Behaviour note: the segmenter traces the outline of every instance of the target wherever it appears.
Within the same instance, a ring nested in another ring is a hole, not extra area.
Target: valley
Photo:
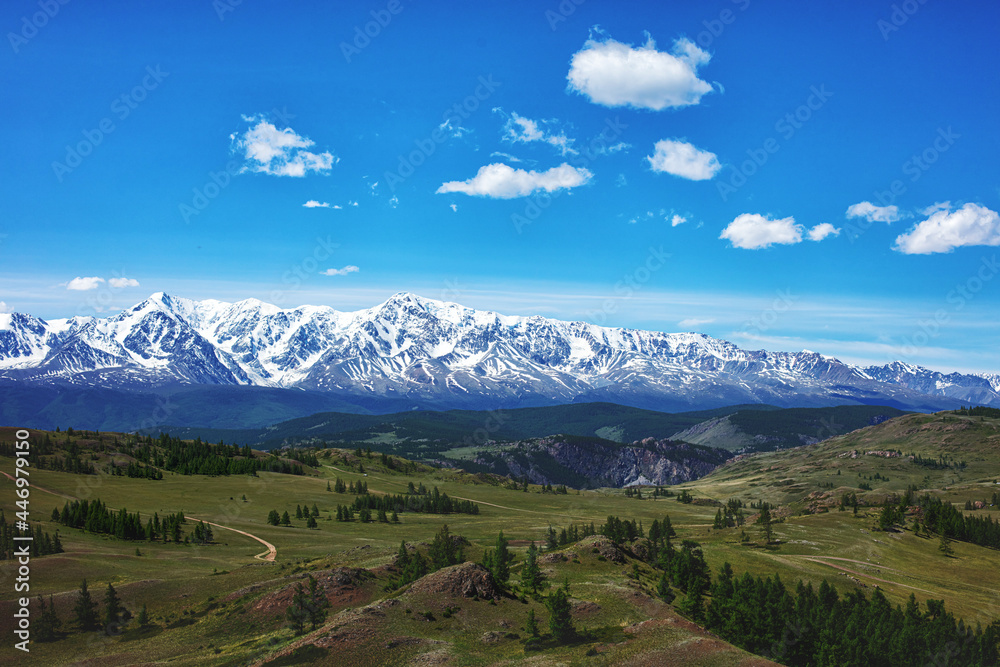
[[[601,535],[570,540],[574,531],[603,526],[610,515],[650,526],[669,516],[678,548],[684,539],[699,543],[714,582],[726,562],[737,575],[778,576],[793,592],[799,580],[818,588],[825,578],[840,594],[880,592],[892,605],[939,600],[969,627],[989,628],[1000,616],[998,550],[954,539],[950,556],[942,554],[940,536],[927,527],[916,533],[920,496],[936,497],[968,516],[1000,519],[996,503],[1000,418],[948,413],[904,415],[811,445],[779,451],[744,454],[698,479],[673,486],[560,490],[487,473],[437,467],[355,447],[282,451],[307,462],[302,475],[260,471],[255,476],[164,473],[162,480],[106,474],[106,465],[142,462],[137,435],[33,432],[36,444],[48,437],[57,458],[72,450],[95,465],[96,475],[32,468],[32,520],[49,533],[59,532],[64,552],[31,559],[32,594],[51,595],[64,626],[59,640],[32,644],[33,657],[49,664],[79,661],[134,662],[139,658],[182,664],[469,664],[585,662],[589,664],[655,664],[666,655],[684,656],[685,664],[771,664],[733,646],[687,619],[686,595],[674,585],[670,605],[657,592],[662,570],[643,557],[645,540],[614,545]],[[102,534],[61,526],[47,518],[69,498],[94,500],[147,517],[184,512],[186,537],[200,519],[216,526],[212,544],[117,540]],[[508,587],[489,588],[489,575],[467,565],[432,573],[398,589],[392,588],[401,541],[423,553],[444,524],[464,541],[464,560],[480,563],[502,530],[514,555]],[[478,514],[399,512],[397,522],[337,521],[338,508],[364,496],[332,490],[338,483],[365,486],[370,498],[407,493],[411,485],[477,504]],[[85,576],[97,600],[111,582],[133,615],[145,604],[150,618],[144,628],[131,621],[113,635],[73,630],[71,607]],[[306,584],[309,574],[318,578],[331,605],[326,622],[296,638],[284,617],[296,583]],[[577,639],[563,644],[546,640],[547,599],[566,581]],[[521,582],[529,543],[542,546],[540,563],[549,585],[537,598]],[[916,490],[902,522],[880,531],[879,516],[886,502],[897,503],[908,490]],[[712,528],[729,498],[742,501],[743,527]],[[768,545],[756,520],[763,502],[776,517]],[[526,613],[533,610],[543,630],[537,647],[525,630]],[[316,505],[315,529],[295,517],[297,509]],[[290,526],[268,524],[270,510],[291,513]],[[274,546],[274,561],[261,560],[263,542]],[[3,562],[5,588],[11,588],[13,569]],[[4,513],[11,519],[17,509],[5,494]],[[3,456],[0,468],[13,475],[13,458]],[[845,495],[857,498],[858,508],[840,506]],[[13,429],[2,429],[0,441],[13,442]],[[983,509],[962,512],[966,502],[983,504]]]

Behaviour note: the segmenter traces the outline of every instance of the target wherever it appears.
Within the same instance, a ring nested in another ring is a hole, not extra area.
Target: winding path
[[[186,518],[197,521],[202,521],[207,524],[243,535],[259,542],[269,549],[254,557],[258,559],[271,562],[275,561],[277,550],[274,545],[259,537],[244,531],[194,517],[192,516],[186,516]]]
[[[78,500],[73,496],[60,493],[38,486],[31,482],[30,487],[31,489],[40,491],[59,497],[69,500]],[[15,481],[15,477],[4,471],[0,471],[0,473],[12,481]]]

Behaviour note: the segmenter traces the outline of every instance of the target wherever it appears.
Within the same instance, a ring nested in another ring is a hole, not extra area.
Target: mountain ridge
[[[796,353],[745,350],[730,342],[698,333],[667,333],[484,311],[401,292],[372,308],[345,313],[323,305],[283,309],[252,298],[234,303],[213,300],[195,301],[158,292],[136,305],[107,318],[79,317],[46,321],[23,313],[0,314],[0,379],[17,383],[157,391],[180,385],[257,386],[412,402],[416,406],[437,409],[473,409],[535,406],[604,401],[663,411],[703,409],[735,404],[765,403],[783,407],[808,407],[844,404],[881,404],[925,412],[966,404],[1000,405],[1000,378],[990,375],[946,374],[901,362],[861,368],[808,350]]]

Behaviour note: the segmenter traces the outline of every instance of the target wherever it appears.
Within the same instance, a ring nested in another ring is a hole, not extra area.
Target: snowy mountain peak
[[[159,292],[139,304],[106,319],[78,318],[48,322],[18,313],[0,314],[0,377],[16,381],[146,387],[172,383],[270,386],[374,397],[401,398],[441,407],[491,407],[603,400],[664,410],[700,408],[739,403],[766,403],[795,406],[877,402],[920,409],[933,409],[965,403],[1000,405],[997,376],[944,374],[903,362],[860,368],[809,350],[795,353],[744,350],[732,343],[695,332],[673,333],[616,328],[530,316],[503,315],[401,292],[372,308],[344,313],[322,305],[286,309],[251,298],[233,303],[211,300],[195,301]]]

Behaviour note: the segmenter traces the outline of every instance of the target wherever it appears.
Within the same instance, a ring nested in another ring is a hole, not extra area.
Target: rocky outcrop
[[[637,485],[670,485],[690,481],[705,476],[730,457],[727,451],[666,440],[649,438],[626,445],[601,439],[566,436],[552,436],[507,444],[480,452],[473,462],[489,467],[492,472],[518,479],[526,477],[533,483],[589,488],[605,486],[618,487]]]

